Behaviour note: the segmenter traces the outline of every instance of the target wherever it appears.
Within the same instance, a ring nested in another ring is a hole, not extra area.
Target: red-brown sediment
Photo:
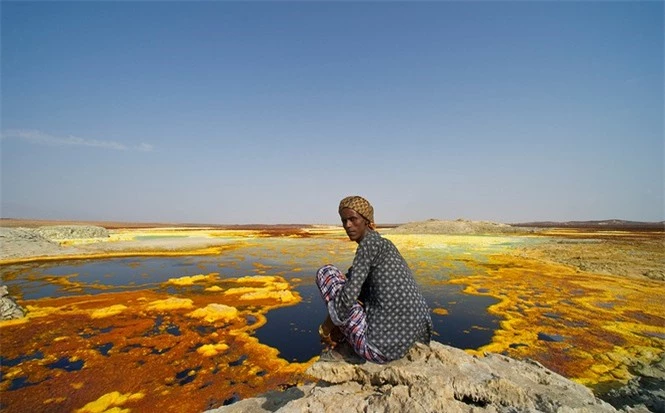
[[[29,318],[1,323],[3,364],[2,400],[5,411],[75,411],[111,392],[143,395],[128,399],[122,407],[144,412],[182,411],[200,411],[221,405],[226,400],[249,397],[268,390],[295,384],[304,380],[303,372],[309,363],[290,363],[278,357],[277,350],[261,344],[248,333],[265,323],[264,313],[269,309],[288,304],[268,295],[248,297],[218,293],[185,294],[187,298],[169,297],[166,293],[145,290],[139,291],[23,301],[30,310]],[[229,307],[237,308],[238,316],[230,320],[200,317],[193,313],[195,309]],[[237,284],[233,279],[215,282],[224,288]],[[62,368],[48,366],[60,362]],[[285,284],[285,280],[277,278],[275,282]],[[24,387],[8,391],[11,386]],[[247,319],[257,320],[252,325]]]

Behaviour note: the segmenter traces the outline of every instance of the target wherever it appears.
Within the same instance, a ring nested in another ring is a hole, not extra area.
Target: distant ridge
[[[545,221],[518,223],[512,223],[511,226],[522,227],[551,228],[570,228],[593,229],[622,230],[662,231],[665,231],[665,221],[655,222],[630,221],[624,220],[612,219],[610,220],[571,221],[558,222],[554,221]]]
[[[147,222],[97,221],[83,220],[79,221],[73,220],[22,219],[16,218],[3,218],[0,218],[0,227],[18,227],[35,228],[44,226],[63,225],[91,225],[103,227],[109,229],[130,229],[153,228],[163,227],[186,228],[206,228],[232,230],[252,230],[275,229],[288,228],[286,229],[301,228],[310,228],[316,226],[312,224],[220,224],[198,223],[176,222]]]
[[[401,225],[393,229],[390,233],[393,234],[504,234],[531,233],[536,230],[533,228],[524,228],[505,224],[486,221],[473,221],[462,219],[457,219],[453,221],[433,219],[429,219],[425,221],[412,222]]]

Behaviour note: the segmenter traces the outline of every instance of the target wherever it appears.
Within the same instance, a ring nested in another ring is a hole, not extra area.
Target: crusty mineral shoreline
[[[36,226],[34,221],[24,222],[33,226],[0,226],[0,264],[63,259],[153,255],[185,255],[212,254],[221,251],[227,243],[224,238],[230,236],[257,237],[275,236],[298,237],[308,237],[319,232],[330,231],[330,227],[320,226],[294,226],[290,225],[258,226],[192,227],[187,226],[163,227],[148,227],[127,225],[122,227],[117,224],[108,228],[96,225],[58,225]]]
[[[223,246],[224,242],[213,234],[218,234],[238,232],[251,236],[284,236],[307,237],[323,232],[342,232],[341,227],[318,225],[209,225],[192,224],[95,222],[49,221],[0,219],[0,263],[6,263],[63,258],[152,254],[187,254],[210,253],[210,249]],[[384,230],[398,234],[515,234],[534,233],[531,229],[479,221],[468,221],[464,220],[448,221],[431,220],[420,223],[410,223],[398,226],[379,226],[379,232]],[[158,231],[165,228],[171,233],[188,234],[177,238],[159,237],[143,237],[140,241],[131,238],[140,237],[142,231]],[[136,237],[114,237],[123,231]]]
[[[309,237],[321,233],[341,232],[340,227],[308,225],[226,225],[206,226],[191,224],[120,223],[116,222],[80,223],[64,221],[45,221],[0,219],[0,264],[25,261],[46,260],[62,258],[138,255],[173,255],[210,253],[224,244],[221,240],[204,232],[241,232],[245,235],[260,236],[284,236]],[[650,230],[630,231],[618,231],[616,222],[612,231],[606,231],[604,226],[570,228],[545,228],[525,227],[482,221],[471,221],[459,219],[452,221],[431,220],[378,228],[390,234],[498,235],[551,237],[553,241],[523,247],[513,252],[521,256],[560,263],[585,271],[638,278],[646,278],[665,281],[665,265],[659,264],[665,261],[665,231],[652,226],[645,226]],[[138,241],[130,239],[115,239],[111,236],[119,231],[157,230],[168,227],[171,232],[188,233],[188,237],[144,239]],[[625,228],[636,227],[634,222]]]

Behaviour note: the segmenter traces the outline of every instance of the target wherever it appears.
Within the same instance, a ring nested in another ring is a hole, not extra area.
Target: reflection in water
[[[303,362],[320,353],[322,349],[318,334],[318,327],[325,318],[327,314],[318,290],[313,280],[296,288],[303,300],[298,305],[273,310],[267,314],[267,324],[257,330],[255,335],[261,342],[278,349],[281,357],[287,360]],[[498,324],[498,317],[488,314],[485,309],[499,300],[493,298],[461,294],[462,287],[440,285],[424,289],[425,298],[431,308],[445,306],[448,310],[448,314],[444,316],[433,313],[434,340],[463,349],[476,348],[489,344],[494,330]]]
[[[322,349],[318,333],[318,327],[327,315],[325,307],[322,303],[318,290],[313,281],[296,287],[302,298],[301,302],[295,306],[279,308],[271,311],[266,315],[267,323],[256,331],[255,335],[259,341],[279,350],[279,356],[289,361],[295,361],[304,362],[319,354]]]
[[[84,360],[73,360],[67,357],[63,357],[55,362],[45,365],[51,369],[61,369],[69,372],[72,371],[76,371],[81,370],[84,366]]]
[[[109,356],[109,352],[113,347],[113,343],[109,342],[110,343],[105,343],[98,346],[97,347],[97,348],[100,353],[101,354],[105,356]]]
[[[462,349],[475,349],[490,343],[495,330],[498,326],[500,318],[487,312],[488,307],[499,302],[495,298],[489,297],[467,295],[461,293],[462,287],[446,285],[440,287],[437,292],[427,289],[424,296],[432,308],[442,307],[447,309],[447,315],[443,316],[432,313],[432,318],[434,329],[434,340]]]
[[[12,359],[8,359],[0,355],[0,366],[10,367],[15,366],[25,361],[40,359],[44,359],[44,354],[40,351],[36,351],[31,354],[22,355]]]

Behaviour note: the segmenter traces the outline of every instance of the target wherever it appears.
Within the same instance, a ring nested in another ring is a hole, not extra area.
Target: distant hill
[[[570,228],[608,230],[656,231],[665,231],[665,221],[655,222],[646,222],[612,219],[610,220],[573,221],[558,222],[552,221],[544,221],[520,223],[514,223],[509,225],[519,227],[550,228]]]
[[[527,233],[537,231],[533,228],[524,228],[505,224],[486,221],[473,221],[462,219],[451,221],[432,219],[424,221],[412,222],[400,225],[389,232],[392,234],[504,234]]]
[[[153,222],[131,222],[109,221],[85,221],[63,220],[24,219],[10,218],[0,218],[0,227],[14,228],[15,227],[34,228],[58,225],[71,225],[98,226],[110,229],[132,229],[169,227],[180,228],[206,228],[236,230],[262,230],[283,229],[310,228],[315,226],[310,224],[215,224],[197,223]]]
[[[641,231],[658,232],[665,231],[665,221],[657,222],[646,222],[619,220],[575,221],[558,222],[548,221],[517,223],[506,224],[486,221],[471,221],[463,219],[449,221],[430,219],[425,221],[411,222],[400,225],[390,231],[394,234],[502,234],[539,232],[547,228],[561,228],[615,231],[619,230],[628,231]]]

